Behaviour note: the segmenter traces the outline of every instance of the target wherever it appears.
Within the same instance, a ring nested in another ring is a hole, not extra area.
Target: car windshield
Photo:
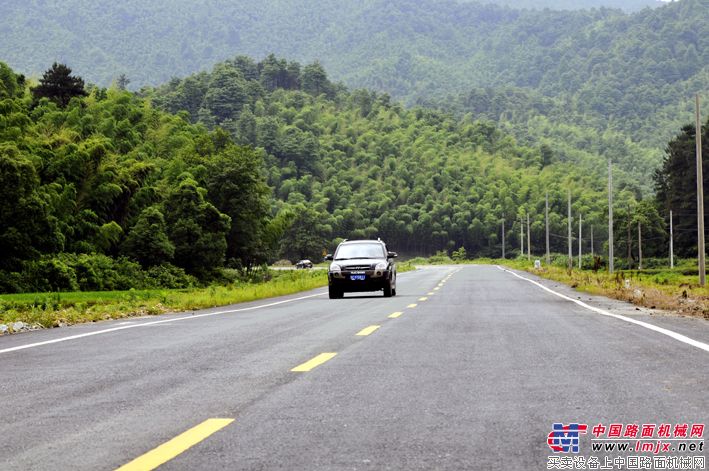
[[[349,244],[345,245],[341,245],[338,249],[335,255],[335,260],[360,259],[383,258],[385,255],[382,245],[378,244]]]

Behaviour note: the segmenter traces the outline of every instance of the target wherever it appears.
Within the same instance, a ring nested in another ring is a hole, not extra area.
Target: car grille
[[[354,265],[352,266],[347,266],[342,268],[345,270],[350,271],[367,270],[371,270],[373,266],[369,265]]]

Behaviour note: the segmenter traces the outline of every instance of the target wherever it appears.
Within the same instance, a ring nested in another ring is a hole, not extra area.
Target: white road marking
[[[0,354],[52,344],[118,331],[128,329],[140,327],[157,325],[185,320],[238,312],[244,312],[259,309],[311,298],[325,295],[326,292],[316,294],[275,302],[267,304],[245,308],[221,311],[199,314],[193,314],[188,316],[148,322],[136,323],[126,325],[116,324],[121,326],[97,331],[91,332],[40,342],[32,343],[4,349],[0,349]],[[399,276],[405,276],[416,271],[400,274]]]
[[[504,268],[498,265],[497,268],[513,275],[521,279],[529,282],[556,296],[575,303],[587,309],[602,315],[611,317],[631,323],[665,335],[679,341],[703,350],[709,352],[709,344],[704,343],[685,336],[676,332],[648,323],[620,315],[611,313],[602,309],[595,307],[557,292],[533,280],[520,275],[510,270]]]
[[[128,329],[167,323],[213,316],[230,313],[242,312],[265,308],[325,295],[327,293],[319,293],[311,295],[280,301],[262,305],[245,308],[220,311],[191,315],[183,317],[126,325],[65,337],[46,341],[27,344],[0,350],[0,354],[52,344],[103,334]]]

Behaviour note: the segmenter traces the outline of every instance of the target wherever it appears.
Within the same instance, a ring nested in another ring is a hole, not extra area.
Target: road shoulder
[[[556,292],[585,303],[589,305],[615,314],[624,316],[674,331],[678,333],[705,343],[709,343],[709,320],[694,316],[687,316],[664,310],[641,307],[628,302],[582,292],[558,281],[551,280],[538,276],[531,272],[504,267],[504,269],[534,281]]]

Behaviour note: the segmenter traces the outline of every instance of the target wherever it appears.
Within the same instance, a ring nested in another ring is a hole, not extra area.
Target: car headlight
[[[340,265],[333,263],[330,266],[330,271],[333,272],[340,272],[341,270],[341,269]]]
[[[376,265],[375,269],[378,270],[386,270],[388,265],[386,262],[380,262]]]

